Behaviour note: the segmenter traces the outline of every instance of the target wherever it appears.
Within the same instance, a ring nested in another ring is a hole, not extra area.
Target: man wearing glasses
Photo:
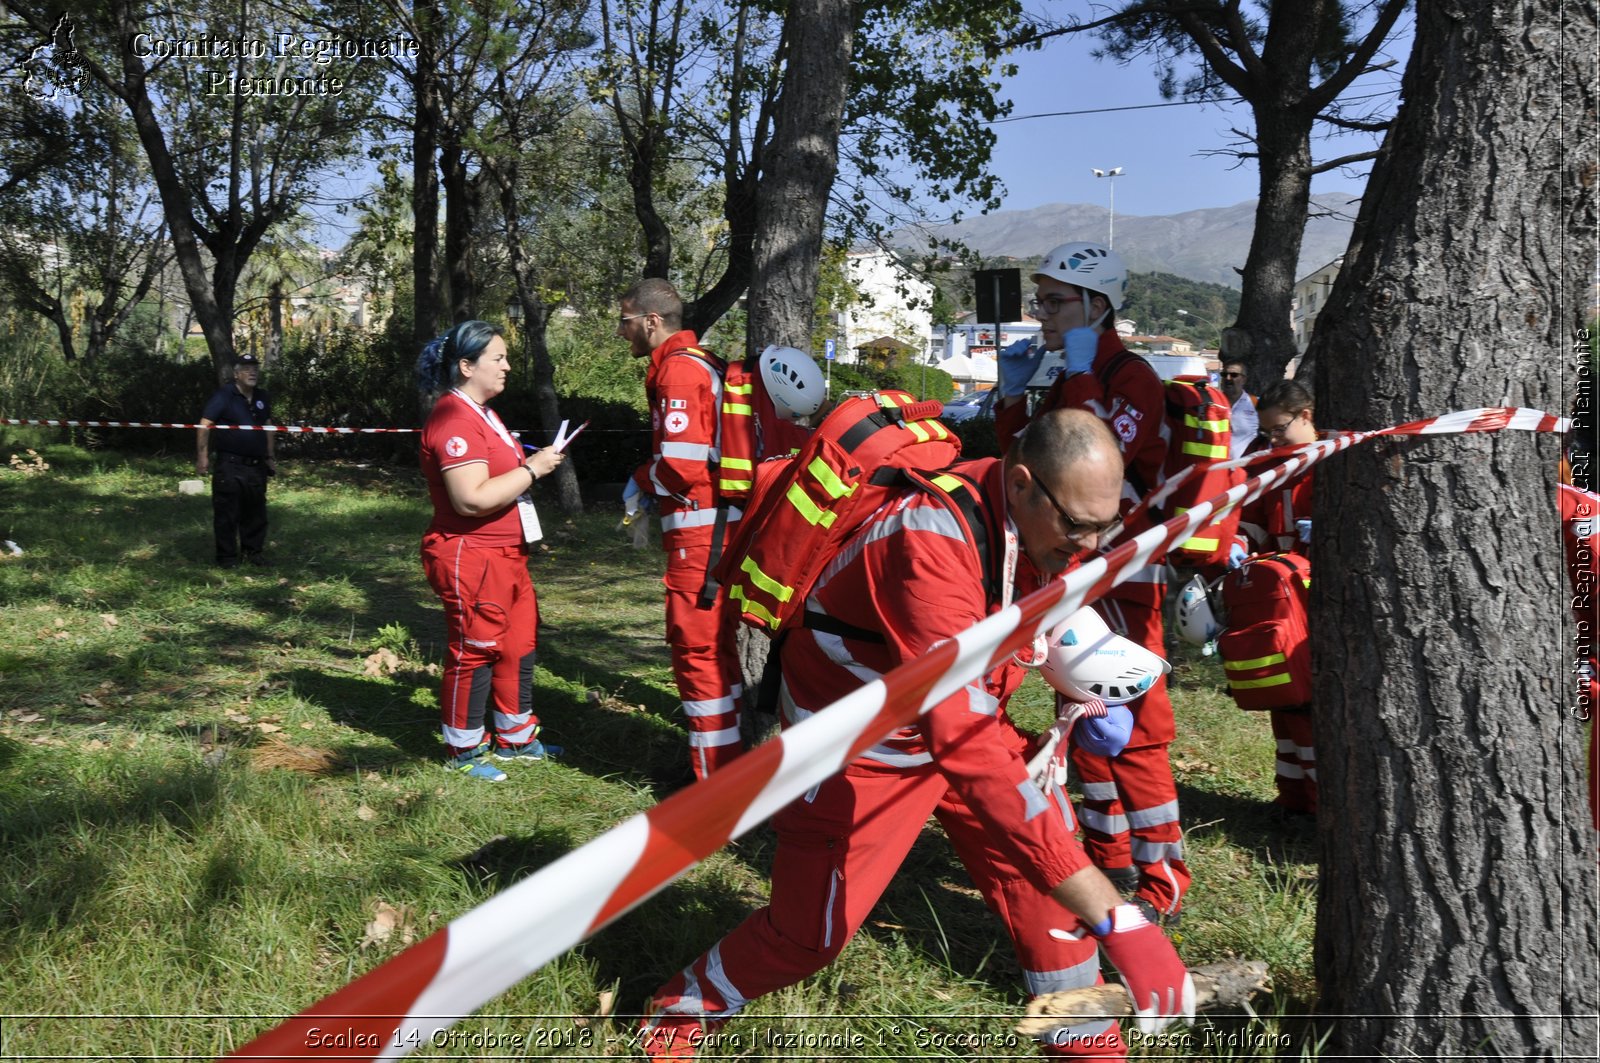
[[[671,649],[674,676],[689,733],[691,766],[698,780],[730,762],[743,751],[740,723],[741,678],[737,661],[725,647],[733,647],[733,625],[737,619],[720,590],[709,604],[702,600],[719,505],[709,461],[717,439],[722,381],[721,362],[699,348],[695,332],[682,328],[683,301],[671,283],[662,278],[646,278],[633,284],[621,297],[618,331],[635,357],[649,359],[646,385],[652,421],[652,456],[632,477],[643,495],[659,503],[666,554],[666,638]],[[739,519],[738,509],[729,510],[728,522]]]
[[[1115,435],[1124,461],[1123,513],[1160,485],[1167,449],[1164,384],[1147,361],[1124,350],[1113,317],[1123,303],[1128,270],[1120,256],[1102,245],[1073,241],[1051,250],[1033,275],[1037,291],[1029,310],[1040,321],[1041,349],[1018,343],[1000,353],[1000,387],[1003,397],[995,419],[1003,452],[1028,420],[1025,387],[1046,351],[1065,351],[1065,369],[1046,392],[1035,413],[1064,408],[1088,410],[1100,419]],[[1074,747],[1072,759],[1084,786],[1082,817],[1090,858],[1158,924],[1176,924],[1191,877],[1184,860],[1176,789],[1167,752],[1176,732],[1164,675],[1145,695],[1130,705],[1135,729],[1122,755],[1108,759]],[[1161,656],[1165,654],[1162,608],[1165,594],[1164,565],[1149,565],[1094,604],[1110,628]]]
[[[1138,1007],[1140,1029],[1150,1035],[1193,1007],[1188,977],[1170,943],[1090,862],[1075,835],[1074,812],[1058,786],[1040,789],[1026,763],[1033,747],[1007,716],[1005,703],[1022,681],[1023,667],[1012,657],[855,758],[835,775],[776,814],[770,901],[652,995],[641,1033],[643,1051],[650,1060],[694,1058],[705,1036],[759,997],[807,978],[836,959],[877,903],[933,814],[990,906],[1007,924],[1031,995],[1091,985],[1101,981],[1098,948],[1120,970]],[[873,512],[806,596],[807,623],[792,630],[783,643],[780,699],[786,723],[796,723],[908,660],[916,659],[1089,556],[1118,517],[1123,469],[1115,442],[1096,417],[1065,409],[1037,417],[1005,458],[960,463],[933,482],[955,505],[915,486]],[[1126,1051],[1115,1021],[1064,1021],[1044,1042],[1045,1056],[1121,1059]]]
[[[1238,361],[1229,361],[1223,366],[1220,376],[1220,388],[1231,404],[1230,419],[1232,433],[1230,444],[1230,458],[1239,458],[1254,440],[1259,428],[1259,415],[1254,399],[1246,390],[1247,371],[1245,365]]]

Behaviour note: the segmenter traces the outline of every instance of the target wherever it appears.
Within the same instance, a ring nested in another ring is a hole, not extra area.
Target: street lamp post
[[[1185,309],[1178,309],[1177,312],[1180,316],[1194,318],[1211,327],[1217,332],[1218,338],[1218,350],[1220,356],[1221,344],[1221,330],[1219,326],[1206,317],[1194,313]]]
[[[1116,167],[1106,170],[1092,168],[1093,175],[1098,178],[1107,178],[1110,191],[1110,201],[1108,225],[1108,248],[1114,248],[1114,178],[1124,175],[1124,168]]]

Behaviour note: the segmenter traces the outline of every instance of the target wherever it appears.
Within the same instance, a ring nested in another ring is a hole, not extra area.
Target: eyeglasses
[[[629,321],[650,316],[649,312],[631,315],[620,315],[618,319],[619,326],[624,324]]]
[[[1042,311],[1048,315],[1054,315],[1060,312],[1064,306],[1083,301],[1078,297],[1065,297],[1053,295],[1043,297],[1031,297],[1027,306],[1028,312],[1035,317],[1039,317]]]
[[[1099,540],[1103,540],[1113,537],[1120,531],[1121,523],[1120,516],[1109,521],[1096,523],[1082,522],[1072,517],[1043,483],[1042,479],[1030,470],[1034,484],[1049,502],[1061,519],[1067,538],[1081,541],[1092,536]]]
[[[1245,376],[1244,372],[1232,372],[1224,371],[1219,375],[1223,378],[1237,378]]]
[[[1299,416],[1298,412],[1283,421],[1271,426],[1259,425],[1260,432],[1270,438],[1276,439],[1286,434],[1287,430]]]

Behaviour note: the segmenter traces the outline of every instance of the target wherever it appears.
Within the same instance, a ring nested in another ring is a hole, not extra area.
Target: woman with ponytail
[[[537,604],[527,565],[528,545],[541,537],[531,498],[531,485],[560,466],[565,456],[547,447],[524,458],[524,449],[487,404],[505,389],[510,370],[506,343],[494,325],[469,319],[424,346],[417,364],[418,385],[433,405],[422,433],[421,462],[435,514],[422,542],[421,555],[427,579],[445,608],[448,638],[441,696],[441,716],[447,767],[476,779],[501,782],[507,775],[492,762],[538,761],[558,750],[539,741],[539,723],[531,708],[538,617]],[[494,702],[492,737],[485,725],[490,697]]]

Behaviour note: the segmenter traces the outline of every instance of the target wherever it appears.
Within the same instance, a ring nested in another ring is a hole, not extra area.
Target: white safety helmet
[[[1215,639],[1224,630],[1214,616],[1208,594],[1208,587],[1203,577],[1196,575],[1189,580],[1180,591],[1176,605],[1177,622],[1180,636],[1191,645],[1203,646]]]
[[[1109,706],[1125,704],[1144,694],[1159,678],[1170,670],[1168,662],[1141,646],[1110,631],[1101,617],[1090,607],[1083,607],[1070,616],[1047,635],[1047,654],[1041,672],[1052,687],[1070,699],[1082,702],[1095,697]]]
[[[825,384],[823,375],[812,358],[794,347],[770,345],[762,351],[758,361],[762,382],[780,418],[803,424],[822,407],[825,396]]]
[[[1122,307],[1128,273],[1122,257],[1108,247],[1090,242],[1076,241],[1060,245],[1046,255],[1031,278],[1036,281],[1041,277],[1048,277],[1104,295],[1114,310]]]

